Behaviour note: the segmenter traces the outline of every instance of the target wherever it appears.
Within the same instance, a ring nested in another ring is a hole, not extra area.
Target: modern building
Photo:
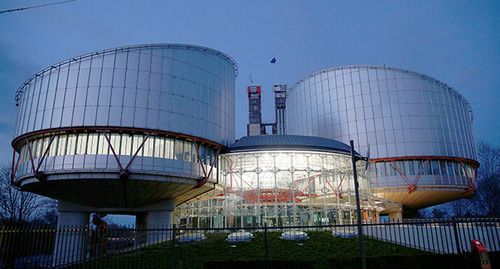
[[[406,210],[412,210],[453,200],[472,195],[475,183],[475,172],[478,165],[472,133],[472,114],[470,105],[458,91],[439,81],[424,75],[400,69],[381,66],[347,66],[327,69],[316,72],[297,82],[287,93],[286,134],[317,136],[334,139],[343,142],[353,139],[360,153],[370,157],[369,176],[374,194],[403,204]]]
[[[363,215],[364,221],[376,221],[381,213],[401,217],[401,203],[407,211],[468,196],[473,193],[477,163],[471,128],[472,114],[469,103],[456,90],[430,77],[401,69],[376,66],[351,66],[326,69],[307,76],[288,89],[286,85],[274,85],[276,116],[276,123],[262,123],[260,86],[248,86],[249,110],[248,136],[235,141],[235,81],[237,66],[234,60],[222,52],[198,46],[177,44],[153,44],[110,49],[79,56],[48,67],[27,80],[15,93],[18,112],[13,148],[13,184],[18,188],[59,200],[59,225],[86,225],[90,213],[136,214],[138,226],[170,226],[174,209],[177,205],[176,220],[186,226],[239,227],[252,225],[329,224],[353,221],[353,182],[346,142],[353,139],[360,155],[369,155],[368,171],[360,170]],[[263,135],[270,124],[274,135]]]
[[[116,213],[137,215],[137,225],[150,227],[170,225],[174,206],[215,188],[218,176],[218,157],[221,150],[234,142],[235,81],[237,66],[234,60],[222,52],[199,46],[176,44],[154,44],[109,49],[75,57],[48,67],[27,80],[18,90],[16,96],[18,113],[14,139],[12,145],[14,149],[13,184],[21,189],[59,200],[59,225],[87,225],[90,213]]]
[[[475,172],[478,166],[472,134],[472,112],[469,104],[460,93],[443,83],[424,75],[400,69],[376,66],[350,66],[327,69],[311,74],[288,89],[286,85],[274,85],[276,122],[262,124],[260,86],[248,86],[249,113],[248,136],[235,141],[235,94],[236,62],[224,53],[204,47],[179,44],[153,44],[108,49],[69,59],[48,67],[33,76],[20,86],[16,93],[17,117],[13,146],[12,184],[17,188],[58,200],[59,225],[87,225],[91,213],[136,215],[136,225],[144,227],[169,227],[174,221],[183,227],[228,227],[346,224],[356,222],[353,172],[348,141],[353,139],[360,155],[369,156],[369,165],[360,164],[358,168],[363,222],[377,222],[381,213],[400,219],[403,210],[412,210],[472,195],[475,183]],[[83,231],[70,235],[57,234],[54,255],[65,252],[62,260],[54,257],[54,265],[68,264],[83,259],[86,235]],[[166,240],[168,235],[154,232],[138,235],[136,243]],[[64,248],[66,239],[81,242],[68,251]],[[269,126],[273,128],[272,135],[265,135]]]
[[[175,213],[175,218],[180,227],[229,228],[273,226],[323,225],[355,223],[357,219],[352,165],[349,145],[333,140],[317,137],[289,135],[263,135],[243,137],[230,146],[221,156],[219,169],[220,173],[219,181],[220,189],[207,193],[177,207]],[[370,185],[366,177],[364,161],[360,161],[358,168],[362,215],[363,221],[369,223],[378,221],[380,212],[387,210],[398,212],[402,208],[399,204],[371,195]]]

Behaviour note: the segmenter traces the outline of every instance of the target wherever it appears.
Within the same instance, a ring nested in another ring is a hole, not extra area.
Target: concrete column
[[[172,226],[173,211],[175,206],[174,202],[170,200],[166,200],[154,205],[148,207],[145,218],[146,224],[148,231],[147,240],[148,244],[160,242],[170,239],[173,233],[169,230]]]
[[[53,255],[53,265],[56,266],[72,263],[82,260],[86,257],[88,244],[87,240],[88,230],[88,226],[90,214],[87,212],[78,211],[78,206],[62,201],[59,201],[58,208],[58,225]]]
[[[136,216],[135,226],[136,230],[135,239],[135,246],[145,244],[147,243],[147,231],[146,233],[147,225],[147,213],[137,213]]]

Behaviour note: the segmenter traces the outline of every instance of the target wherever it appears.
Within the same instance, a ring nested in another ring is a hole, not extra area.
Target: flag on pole
[[[274,56],[270,62],[273,64],[276,63],[276,59]]]

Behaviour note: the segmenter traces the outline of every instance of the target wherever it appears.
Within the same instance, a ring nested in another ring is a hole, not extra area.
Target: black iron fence
[[[355,224],[349,225],[311,226],[216,228],[190,228],[162,227],[145,229],[132,227],[118,228],[96,229],[89,226],[81,227],[26,226],[22,227],[5,226],[0,228],[0,268],[177,268],[198,268],[187,264],[196,264],[197,260],[209,260],[211,255],[215,255],[215,259],[224,258],[225,253],[212,253],[221,249],[229,254],[242,242],[252,242],[242,246],[245,260],[265,260],[281,258],[285,260],[293,260],[293,253],[286,248],[299,246],[311,237],[318,238],[336,238],[335,245],[347,242],[345,251],[352,254],[357,245],[349,243],[357,239],[357,228]],[[481,240],[490,251],[500,251],[500,218],[473,218],[471,219],[418,219],[390,222],[363,224],[363,233],[366,239],[375,242],[388,242],[390,246],[400,245],[403,252],[413,250],[444,254],[459,254],[470,252],[470,241],[474,239]],[[203,241],[204,247],[190,243]],[[371,255],[375,250],[367,249],[367,255]],[[280,242],[286,242],[296,242],[291,246]],[[311,248],[311,253],[318,252]]]

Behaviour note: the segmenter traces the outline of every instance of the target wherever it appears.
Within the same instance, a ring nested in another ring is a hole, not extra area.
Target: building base
[[[139,208],[94,208],[80,205],[60,200],[58,204],[58,226],[53,256],[53,265],[57,266],[69,264],[81,261],[96,256],[105,251],[106,242],[102,241],[106,239],[101,237],[102,231],[93,227],[90,223],[90,215],[94,213],[108,214],[136,215],[136,232],[135,245],[152,244],[167,240],[172,237],[172,231],[170,230],[172,223],[172,216],[175,204],[172,200],[165,200],[155,204]]]

